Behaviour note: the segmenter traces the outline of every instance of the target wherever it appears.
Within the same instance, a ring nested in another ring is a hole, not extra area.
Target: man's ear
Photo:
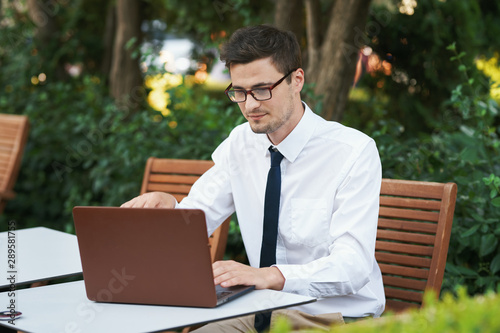
[[[305,82],[305,76],[304,72],[302,68],[300,68],[295,71],[293,76],[292,83],[296,92],[301,92],[302,89]]]

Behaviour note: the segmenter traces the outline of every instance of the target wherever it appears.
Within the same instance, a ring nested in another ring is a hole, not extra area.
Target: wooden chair
[[[457,186],[453,183],[446,184],[430,182],[383,179],[381,188],[380,205],[376,246],[376,257],[382,272],[387,302],[385,311],[399,312],[409,308],[418,307],[422,305],[424,291],[431,289],[439,296],[444,273],[451,231],[457,192]]]
[[[154,191],[161,191],[170,193],[180,202],[189,192],[194,182],[205,172],[215,164],[211,161],[199,160],[168,159],[151,157],[147,161],[145,169],[141,191],[141,194]],[[224,255],[231,217],[230,217],[209,237],[209,242],[211,249],[212,262],[222,260]]]
[[[25,145],[27,141],[29,128],[28,117],[20,115],[0,114],[0,214],[2,213],[7,201],[14,198],[15,194],[13,190],[18,174],[22,158]]]

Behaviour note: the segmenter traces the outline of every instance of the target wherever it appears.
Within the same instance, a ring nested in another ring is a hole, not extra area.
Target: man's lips
[[[261,113],[263,114],[250,114],[249,113],[248,118],[253,120],[256,121],[262,119],[265,115],[266,117],[266,113]]]

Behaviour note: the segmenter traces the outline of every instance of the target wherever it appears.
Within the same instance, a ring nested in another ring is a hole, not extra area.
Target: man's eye
[[[253,89],[252,92],[256,95],[267,95],[268,93],[268,89]]]

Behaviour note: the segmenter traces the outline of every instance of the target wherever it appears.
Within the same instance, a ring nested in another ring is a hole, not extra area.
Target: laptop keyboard
[[[231,294],[233,292],[229,291],[220,291],[216,293],[217,300],[218,300],[226,296]]]

